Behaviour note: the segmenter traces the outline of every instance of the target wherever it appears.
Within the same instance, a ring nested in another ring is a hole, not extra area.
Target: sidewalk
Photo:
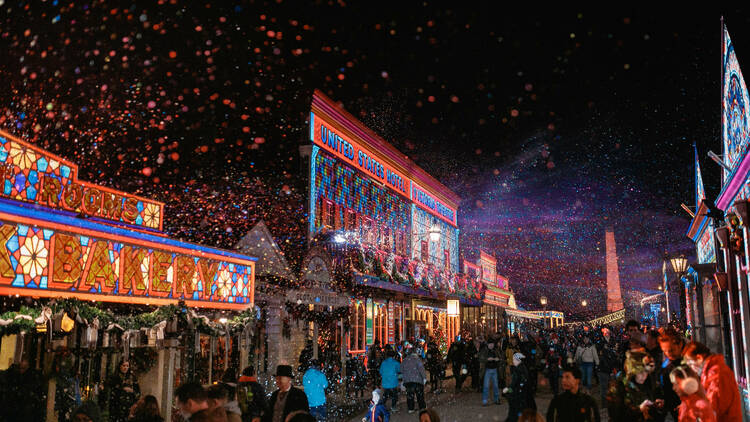
[[[455,394],[452,381],[445,380],[444,385],[446,391],[438,395],[429,392],[425,392],[425,400],[428,407],[433,407],[439,414],[442,422],[456,422],[469,421],[473,422],[496,421],[504,421],[508,414],[508,403],[506,399],[502,399],[501,405],[482,406],[481,394],[465,387],[460,393]],[[418,420],[418,414],[409,414],[407,411],[405,394],[399,394],[399,412],[391,415],[390,420],[394,422],[413,422]],[[547,409],[552,398],[551,390],[547,387],[540,385],[536,395],[537,411],[545,417]],[[367,411],[361,411],[348,420],[352,422],[360,422]],[[601,421],[608,421],[607,410],[601,410]]]

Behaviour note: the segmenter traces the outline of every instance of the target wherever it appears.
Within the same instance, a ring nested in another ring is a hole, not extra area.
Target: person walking
[[[383,392],[381,389],[376,389],[372,391],[372,399],[366,415],[362,418],[362,422],[389,422],[390,418],[390,414],[385,404],[385,400]]]
[[[367,367],[371,382],[374,388],[378,388],[381,384],[379,369],[382,363],[383,359],[383,351],[380,346],[380,343],[378,339],[376,339],[373,344],[370,348],[367,357]]]
[[[304,374],[303,379],[304,393],[306,394],[308,402],[310,408],[309,413],[315,417],[317,422],[325,422],[327,416],[325,391],[329,384],[327,378],[319,368],[320,366],[316,359],[310,359],[310,366]]]
[[[242,418],[243,422],[260,422],[261,418],[266,407],[266,397],[264,388],[258,383],[255,374],[254,366],[248,366],[243,370],[238,382],[237,394],[238,404],[242,413]]]
[[[109,419],[113,422],[127,422],[130,409],[136,402],[140,395],[140,389],[136,378],[132,372],[129,361],[123,359],[120,361],[117,372],[109,379]]]
[[[546,354],[545,365],[545,375],[546,375],[554,397],[559,394],[559,386],[560,370],[562,366],[562,358],[560,352],[560,348],[558,347],[556,338],[552,338],[549,348]]]
[[[625,370],[619,373],[609,389],[607,398],[609,419],[613,422],[639,422],[648,420],[663,421],[665,415],[663,395],[654,377],[654,362],[646,352],[635,351],[626,353]]]
[[[384,391],[384,398],[387,402],[388,397],[390,397],[392,402],[391,409],[392,413],[397,413],[399,379],[399,375],[401,372],[400,363],[395,358],[395,351],[389,350],[386,359],[380,364],[379,372],[381,379],[381,385]]]
[[[725,363],[723,355],[711,353],[710,349],[700,342],[693,341],[687,344],[684,350],[684,362],[693,369],[700,377],[700,382],[703,389],[716,414],[718,421],[737,422],[742,422],[742,403],[739,393],[739,389],[732,369]]]
[[[151,395],[147,395],[140,398],[136,404],[131,409],[129,419],[130,422],[163,422],[163,418],[161,417],[158,402],[155,396]]]
[[[430,374],[430,382],[431,386],[430,391],[434,393],[439,393],[442,388],[443,357],[436,342],[435,342],[434,338],[430,338],[427,348],[427,368]]]
[[[465,376],[464,372],[465,370],[465,352],[463,343],[460,336],[457,336],[455,341],[450,345],[448,352],[448,359],[451,363],[453,375],[455,379],[455,392],[460,392]]]
[[[600,416],[597,404],[591,396],[579,391],[582,374],[579,368],[567,368],[563,370],[562,381],[563,393],[554,397],[550,403],[546,418],[547,422],[600,422]]]
[[[606,397],[612,373],[616,366],[617,362],[617,358],[615,353],[612,349],[608,342],[601,342],[601,349],[599,352],[599,363],[597,366],[597,370],[600,394],[600,407],[606,407]]]
[[[504,358],[497,349],[494,342],[490,341],[483,350],[479,360],[484,361],[484,369],[482,397],[483,406],[488,405],[488,399],[490,399],[496,404],[500,405],[500,391],[498,383],[498,379],[500,363]]]
[[[599,365],[599,357],[595,346],[591,342],[589,337],[585,335],[583,343],[577,347],[575,357],[576,362],[578,362],[583,375],[582,382],[587,391],[590,391],[594,365]]]
[[[427,380],[424,366],[422,360],[418,355],[418,351],[414,349],[407,349],[406,355],[401,364],[401,370],[404,385],[406,389],[408,413],[412,414],[417,410],[421,410],[426,408],[424,397],[424,386]],[[418,409],[414,408],[414,401],[416,395]]]
[[[291,365],[278,365],[275,375],[276,384],[278,388],[271,396],[267,404],[266,410],[261,418],[262,422],[284,422],[288,415],[298,410],[309,412],[309,406],[307,397],[303,391],[297,388],[292,385],[293,375]]]
[[[682,354],[685,344],[685,337],[672,326],[660,328],[658,342],[664,356],[659,375],[658,380],[664,395],[665,408],[676,422],[678,419],[678,408],[681,403],[679,396],[674,392],[670,378],[671,371],[677,367],[682,365]]]
[[[507,395],[509,406],[508,416],[505,422],[516,422],[520,414],[526,407],[526,395],[525,386],[528,381],[528,371],[522,360],[526,357],[519,352],[514,354],[512,360],[513,365],[511,368],[511,381],[509,386],[503,389],[503,393]]]
[[[208,401],[208,393],[199,382],[187,382],[178,387],[175,391],[175,396],[178,409],[183,419],[189,422],[227,422],[226,413],[222,406],[215,407],[211,407]]]
[[[713,408],[701,386],[698,374],[688,366],[679,366],[670,372],[670,378],[673,384],[673,388],[675,392],[681,399],[681,403],[679,407],[679,413],[678,422],[692,422],[696,421],[705,422],[717,422],[717,418]]]

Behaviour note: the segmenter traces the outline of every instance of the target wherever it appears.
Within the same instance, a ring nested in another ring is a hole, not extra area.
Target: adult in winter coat
[[[692,422],[696,421],[705,422],[717,422],[716,415],[701,386],[699,380],[699,376],[688,366],[679,366],[670,373],[670,380],[672,381],[674,390],[680,398],[679,415],[678,422]]]
[[[140,396],[140,389],[136,378],[130,369],[130,365],[129,361],[121,360],[117,371],[109,380],[108,384],[110,394],[109,399],[109,420],[113,422],[127,422],[130,409],[136,402]]]
[[[262,418],[262,422],[283,422],[289,414],[299,410],[309,413],[309,407],[307,397],[303,391],[293,386],[292,383],[293,376],[292,371],[292,367],[288,365],[278,365],[276,371],[275,378],[278,389],[271,395]]]
[[[525,356],[520,353],[515,353],[512,360],[513,364],[511,368],[511,381],[509,386],[503,389],[503,393],[507,396],[509,404],[509,413],[506,422],[516,422],[521,412],[527,407],[526,398],[526,385],[528,381],[528,370],[522,361]]]
[[[307,397],[311,415],[315,417],[317,421],[325,421],[327,416],[326,407],[326,401],[325,390],[328,386],[328,381],[325,375],[319,369],[319,365],[316,359],[310,361],[311,367],[303,374],[303,380],[304,392]]]
[[[217,383],[208,387],[207,392],[209,410],[216,415],[221,415],[222,411],[227,422],[241,422],[241,410],[237,407],[236,402],[232,403],[235,405],[228,408],[227,405],[229,402],[229,390],[225,384],[221,383]]]
[[[559,391],[559,386],[560,370],[562,367],[562,358],[560,352],[560,348],[557,343],[557,340],[553,338],[546,354],[545,363],[545,374],[548,380],[554,396],[558,395]]]
[[[665,416],[663,394],[653,375],[653,362],[649,355],[644,352],[630,352],[626,352],[625,368],[624,372],[620,372],[610,387],[607,397],[609,418],[614,422],[637,422],[649,420],[663,421]]]
[[[618,359],[615,352],[607,342],[603,342],[600,344],[599,357],[599,363],[597,366],[601,403],[605,403],[607,391],[609,387],[609,383],[618,362]]]
[[[500,362],[504,360],[504,358],[496,347],[494,342],[490,340],[480,353],[480,359],[483,363],[484,371],[483,380],[482,401],[483,405],[488,405],[488,399],[490,399],[496,404],[500,404],[500,392],[498,382],[498,373],[500,366]]]
[[[698,342],[689,342],[684,350],[685,363],[700,375],[700,382],[710,403],[715,411],[718,420],[730,422],[742,422],[742,404],[737,384],[732,369],[727,366],[721,354],[712,354],[708,347]]]
[[[391,410],[397,413],[399,378],[399,374],[401,373],[400,364],[395,358],[395,352],[389,351],[386,359],[380,364],[379,372],[381,379],[381,384],[384,391],[384,395],[383,397],[386,401],[390,395],[392,402]]]
[[[579,390],[582,375],[580,369],[576,368],[566,368],[563,372],[562,383],[564,391],[563,393],[554,397],[550,403],[546,418],[548,422],[600,422],[600,417],[598,407],[596,403],[592,397]]]
[[[448,360],[451,362],[453,375],[455,379],[455,386],[457,393],[461,390],[465,377],[464,371],[465,369],[465,346],[460,337],[456,337],[456,339],[449,348],[448,353]]]
[[[375,389],[372,393],[372,399],[366,415],[362,420],[362,422],[389,422],[390,414],[385,404],[385,400],[382,389]]]
[[[266,407],[266,397],[264,388],[256,380],[254,366],[248,366],[243,370],[238,382],[237,397],[239,406],[242,413],[242,418],[243,422],[260,422],[261,417]]]
[[[431,392],[438,392],[442,387],[443,357],[436,342],[431,338],[427,347],[426,362],[427,360],[427,369],[430,374]]]
[[[424,365],[416,350],[412,350],[407,351],[407,355],[401,363],[401,369],[403,382],[406,389],[408,413],[412,413],[415,411],[414,406],[414,400],[415,396],[419,407],[415,410],[421,410],[426,408],[424,397],[424,386],[427,380]]]
[[[575,360],[579,363],[583,376],[582,382],[586,389],[591,389],[591,384],[594,365],[599,365],[599,356],[596,347],[591,342],[590,337],[584,337],[584,343],[578,346],[575,356]]]

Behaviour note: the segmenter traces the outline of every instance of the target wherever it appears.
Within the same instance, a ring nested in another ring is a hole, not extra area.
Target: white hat
[[[519,361],[525,358],[525,357],[522,353],[518,352],[513,355],[513,359],[519,360]]]

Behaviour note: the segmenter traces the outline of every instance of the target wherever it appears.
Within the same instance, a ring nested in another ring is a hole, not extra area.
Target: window
[[[362,217],[361,238],[364,243],[369,244],[373,243],[372,239],[373,229],[373,221],[371,218],[364,216],[366,217]]]
[[[374,340],[378,340],[381,345],[388,344],[387,331],[387,310],[385,305],[379,304],[381,305],[376,305],[374,318],[373,323],[373,334]]]
[[[345,222],[344,227],[346,231],[352,231],[356,230],[356,215],[355,211],[350,209],[346,209],[345,214]]]
[[[406,239],[405,233],[402,231],[396,231],[396,242],[395,246],[396,250],[396,254],[403,257],[407,256]]]
[[[365,350],[366,324],[366,317],[365,308],[362,303],[357,303],[352,307],[354,308],[351,317],[350,350],[357,351],[361,351]]]
[[[330,229],[334,229],[336,220],[336,209],[335,205],[332,201],[328,200],[324,200],[323,205],[323,225]]]
[[[382,235],[381,242],[382,240],[381,248],[385,251],[390,252],[392,248],[391,247],[391,229],[388,227],[384,227],[382,230]]]
[[[421,240],[421,259],[424,264],[427,264],[429,257],[429,255],[428,242],[423,240],[422,242]]]
[[[446,271],[450,271],[451,267],[450,262],[450,253],[449,249],[445,249],[444,252],[444,266]]]

